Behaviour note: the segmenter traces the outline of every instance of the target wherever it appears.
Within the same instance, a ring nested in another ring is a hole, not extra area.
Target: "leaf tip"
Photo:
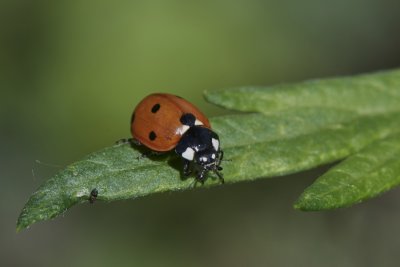
[[[304,204],[301,200],[300,198],[299,200],[298,200],[293,204],[293,208],[296,210],[301,211],[308,211],[307,206],[308,205],[304,205]]]
[[[203,96],[206,101],[208,102],[212,102],[213,94],[211,90],[204,90],[203,92]]]
[[[301,210],[301,205],[299,203],[295,202],[293,205],[293,208],[296,210]]]
[[[19,217],[16,224],[16,233],[20,233],[20,232],[28,227],[28,225],[27,225],[22,222],[21,223],[21,219],[20,221],[21,217]]]
[[[293,205],[293,208],[300,211],[319,211],[324,210],[324,205],[323,200],[321,203],[320,200],[313,195],[306,192],[303,192]]]
[[[22,227],[17,225],[16,230],[17,235],[22,229],[23,231],[23,228]]]
[[[203,96],[206,101],[213,104],[217,105],[221,105],[225,102],[224,99],[225,97],[224,96],[225,90],[221,89],[217,90],[204,90],[203,92]]]

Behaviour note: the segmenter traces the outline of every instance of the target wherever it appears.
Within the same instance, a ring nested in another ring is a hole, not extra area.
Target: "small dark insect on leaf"
[[[95,187],[91,192],[89,197],[89,201],[92,205],[96,200],[98,195],[98,191]]]

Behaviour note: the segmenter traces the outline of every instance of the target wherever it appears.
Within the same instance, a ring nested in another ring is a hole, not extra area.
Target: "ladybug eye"
[[[157,136],[154,131],[151,131],[149,134],[149,138],[152,142],[153,141],[155,140]]]
[[[160,103],[159,105],[158,103],[154,105],[151,110],[152,113],[156,113],[160,108]]]

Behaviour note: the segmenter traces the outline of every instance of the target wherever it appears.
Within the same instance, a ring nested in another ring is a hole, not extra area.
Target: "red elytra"
[[[189,102],[182,98],[171,94],[163,93],[155,93],[144,98],[136,107],[132,115],[131,124],[131,132],[134,139],[154,151],[161,152],[169,151],[175,148],[180,140],[186,126],[183,125],[180,120],[183,115],[189,113],[193,114],[197,120],[207,128],[211,128],[210,122],[207,118],[199,109]]]

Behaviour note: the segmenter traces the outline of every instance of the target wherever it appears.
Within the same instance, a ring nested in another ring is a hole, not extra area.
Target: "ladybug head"
[[[220,164],[221,160],[221,154],[219,150],[209,149],[206,150],[196,154],[194,159],[196,163],[203,167],[204,169],[209,170],[217,169]]]
[[[209,171],[211,171],[215,173],[222,182],[223,182],[223,178],[220,172],[223,168],[220,166],[222,159],[223,155],[223,151],[222,150],[218,150],[210,149],[211,150],[206,150],[201,153],[196,154],[195,158],[194,159],[195,162],[201,170],[199,171],[197,176],[199,180],[203,180],[205,178],[205,174]]]

